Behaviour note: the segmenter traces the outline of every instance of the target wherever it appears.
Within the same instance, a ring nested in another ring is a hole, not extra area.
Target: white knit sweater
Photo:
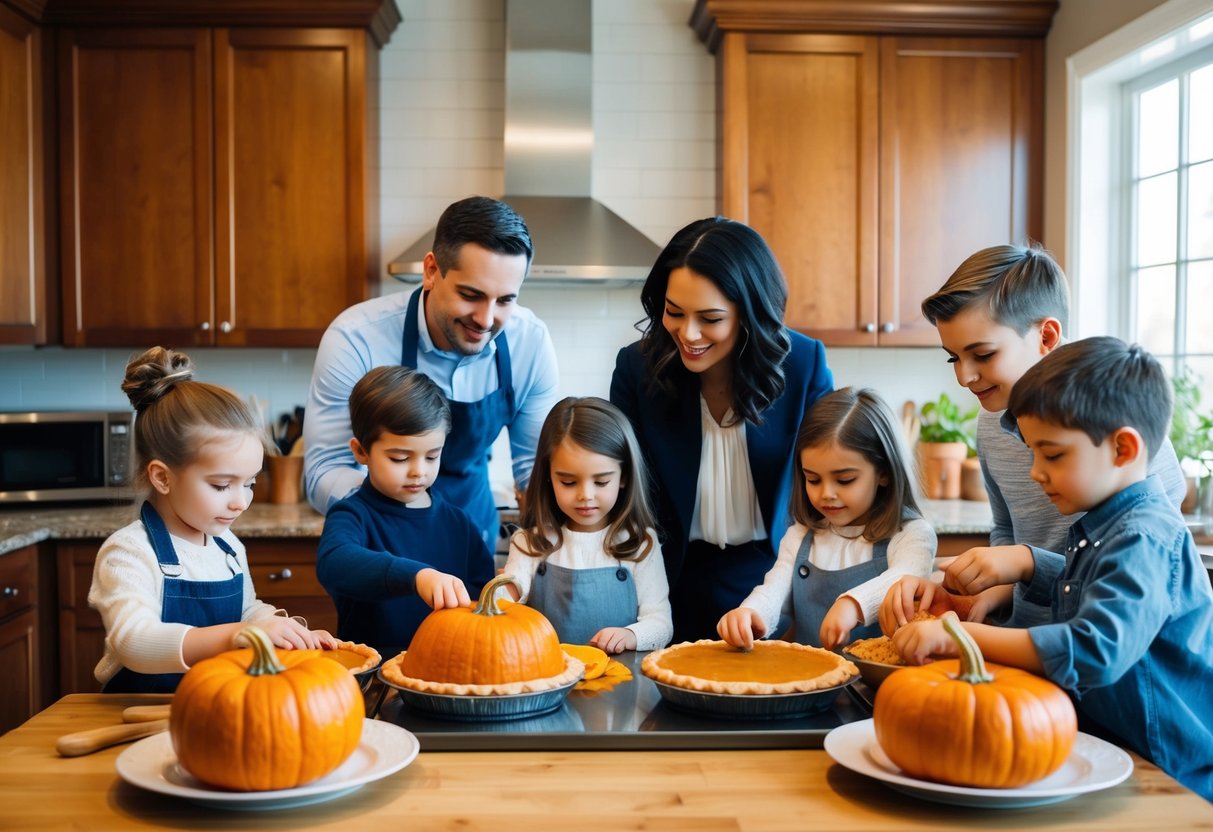
[[[161,616],[164,578],[142,521],[137,520],[115,532],[101,545],[95,564],[88,604],[100,613],[106,630],[105,653],[94,671],[98,681],[105,683],[123,667],[141,673],[182,673],[188,669],[183,658],[183,643],[189,625],[163,622]],[[173,536],[172,542],[182,567],[181,579],[201,581],[225,581],[233,575],[227,564],[227,557],[209,536],[204,547]],[[242,621],[251,621],[273,615],[276,608],[256,599],[244,547],[230,531],[222,536],[235,552],[239,567],[244,576]]]
[[[840,595],[853,598],[863,611],[862,624],[867,625],[878,621],[879,607],[889,588],[903,575],[929,576],[937,545],[937,537],[931,525],[921,518],[905,522],[890,540],[887,552],[887,569],[882,573]],[[797,553],[810,528],[798,523],[791,526],[782,538],[776,562],[766,575],[762,584],[754,589],[741,605],[755,610],[763,620],[769,637],[779,637],[775,631],[782,613],[790,615],[793,574]],[[809,559],[811,564],[821,569],[833,571],[869,562],[873,556],[873,543],[862,538],[862,526],[842,528],[838,534],[831,530],[816,531]]]

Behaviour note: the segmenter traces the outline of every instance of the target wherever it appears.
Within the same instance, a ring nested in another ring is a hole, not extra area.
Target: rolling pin
[[[124,709],[122,715],[123,723],[133,723],[169,719],[171,703],[164,704],[131,706]]]
[[[85,755],[110,746],[146,737],[167,730],[169,726],[169,719],[159,719],[151,721],[133,722],[82,731],[61,736],[56,744],[56,749],[61,756],[70,757]]]

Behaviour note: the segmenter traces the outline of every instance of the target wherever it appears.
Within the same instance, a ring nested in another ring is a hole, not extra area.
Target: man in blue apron
[[[354,384],[373,367],[398,363],[413,367],[435,380],[452,405],[452,428],[443,451],[440,474],[433,488],[468,512],[492,550],[499,525],[488,475],[489,450],[503,427],[508,428],[515,486],[523,488],[529,478],[542,421],[557,399],[558,374],[555,353],[545,324],[516,301],[534,250],[524,220],[506,204],[484,197],[471,197],[450,205],[439,220],[432,249],[424,259],[422,288],[370,300],[347,309],[329,326],[318,349],[304,422],[305,480],[309,501],[321,513],[359,487],[365,475],[350,451],[349,394]]]

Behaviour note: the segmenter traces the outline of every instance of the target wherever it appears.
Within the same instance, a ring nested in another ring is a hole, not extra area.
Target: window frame
[[[1121,190],[1117,261],[1120,267],[1114,270],[1118,300],[1114,307],[1116,333],[1130,340],[1137,340],[1138,326],[1136,315],[1140,272],[1146,268],[1174,265],[1175,301],[1170,348],[1159,356],[1170,364],[1171,372],[1180,372],[1191,354],[1209,358],[1207,353],[1191,351],[1189,347],[1187,311],[1189,265],[1194,262],[1207,262],[1213,259],[1189,257],[1188,243],[1190,174],[1194,165],[1208,163],[1208,159],[1192,160],[1189,143],[1191,100],[1190,77],[1193,72],[1213,66],[1213,43],[1128,79],[1121,84],[1120,118],[1122,130],[1119,177]],[[1173,80],[1177,81],[1177,135],[1175,167],[1143,177],[1138,169],[1141,95]],[[1139,264],[1137,253],[1140,184],[1148,180],[1174,172],[1176,179],[1175,215],[1176,223],[1173,258],[1159,263]]]

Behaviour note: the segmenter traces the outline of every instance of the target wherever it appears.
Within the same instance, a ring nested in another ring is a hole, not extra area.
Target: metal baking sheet
[[[412,710],[395,696],[389,696],[377,716],[406,728],[417,736],[424,751],[495,750],[634,750],[796,748],[821,749],[825,735],[839,725],[868,718],[871,712],[859,703],[866,691],[861,682],[841,690],[830,709],[808,717],[788,719],[728,719],[680,710],[664,701],[653,682],[638,671],[644,654],[625,653],[615,658],[630,667],[634,678],[603,692],[572,691],[558,710],[536,717],[493,722],[443,720]]]

